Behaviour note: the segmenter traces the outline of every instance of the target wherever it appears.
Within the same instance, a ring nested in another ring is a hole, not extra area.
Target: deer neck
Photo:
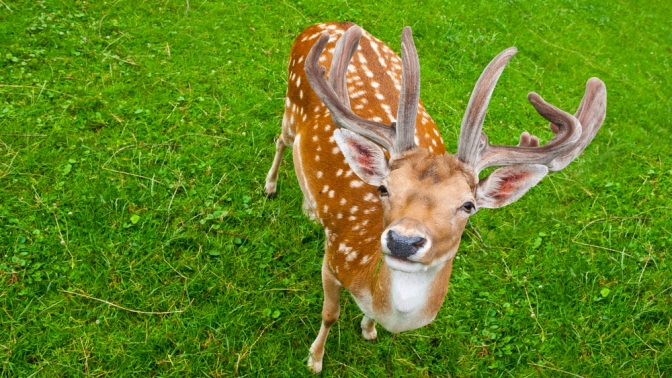
[[[380,267],[378,279],[374,279],[372,285],[372,304],[373,318],[389,331],[394,332],[400,332],[419,328],[430,323],[435,317],[443,302],[448,286],[450,275],[452,271],[452,259],[443,263],[419,272],[409,273],[391,269],[383,261]]]

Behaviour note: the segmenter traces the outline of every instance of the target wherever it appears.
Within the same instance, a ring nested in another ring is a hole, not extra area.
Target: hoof
[[[376,327],[374,323],[366,318],[362,320],[362,335],[366,341],[374,342],[375,343],[378,339],[378,331],[376,331]]]
[[[316,374],[319,374],[322,370],[322,361],[317,362],[313,360],[312,354],[309,358],[308,362],[308,366],[311,371]]]
[[[265,194],[268,199],[275,199],[277,196],[277,192],[272,192],[274,193],[267,193]]]

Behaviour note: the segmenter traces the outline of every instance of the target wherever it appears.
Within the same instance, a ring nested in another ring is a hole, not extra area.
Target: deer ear
[[[342,129],[338,129],[334,131],[334,137],[347,162],[350,167],[361,180],[371,185],[380,186],[383,180],[390,172],[388,161],[383,151],[378,145],[359,135],[348,130]]]
[[[511,204],[523,196],[529,189],[537,184],[548,172],[548,168],[543,165],[531,164],[533,165],[518,165],[500,168],[494,171],[483,180],[479,182],[476,192],[477,204],[477,208],[499,208]]]

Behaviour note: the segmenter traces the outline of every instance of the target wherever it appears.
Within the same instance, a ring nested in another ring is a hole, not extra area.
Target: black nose
[[[406,259],[417,252],[421,248],[425,245],[427,239],[420,237],[408,237],[402,236],[391,230],[389,230],[387,238],[387,246],[393,256],[403,259]]]

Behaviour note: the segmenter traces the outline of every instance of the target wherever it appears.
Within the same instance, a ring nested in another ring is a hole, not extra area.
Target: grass
[[[341,318],[328,339],[324,376],[663,376],[672,373],[672,264],[666,260],[672,241],[670,198],[672,194],[671,117],[672,8],[664,1],[511,1],[464,3],[453,1],[340,2],[242,1],[1,1],[0,11],[0,376],[310,376],[304,364],[320,323],[323,232],[300,213],[301,196],[288,155],[281,167],[278,200],[266,200],[261,191],[280,127],[286,84],[286,62],[293,38],[308,25],[329,20],[353,20],[398,51],[401,27],[412,25],[422,67],[422,98],[453,152],[467,97],[483,67],[500,51],[514,44],[519,49],[496,88],[485,127],[494,143],[513,143],[524,129],[549,139],[547,128],[524,98],[532,89],[563,109],[574,112],[589,77],[598,75],[608,87],[608,113],[603,128],[583,155],[563,171],[547,178],[520,201],[502,210],[478,212],[464,235],[446,302],[431,326],[394,336],[379,328],[379,344],[365,343],[358,331],[361,314],[351,297],[343,294]]]

